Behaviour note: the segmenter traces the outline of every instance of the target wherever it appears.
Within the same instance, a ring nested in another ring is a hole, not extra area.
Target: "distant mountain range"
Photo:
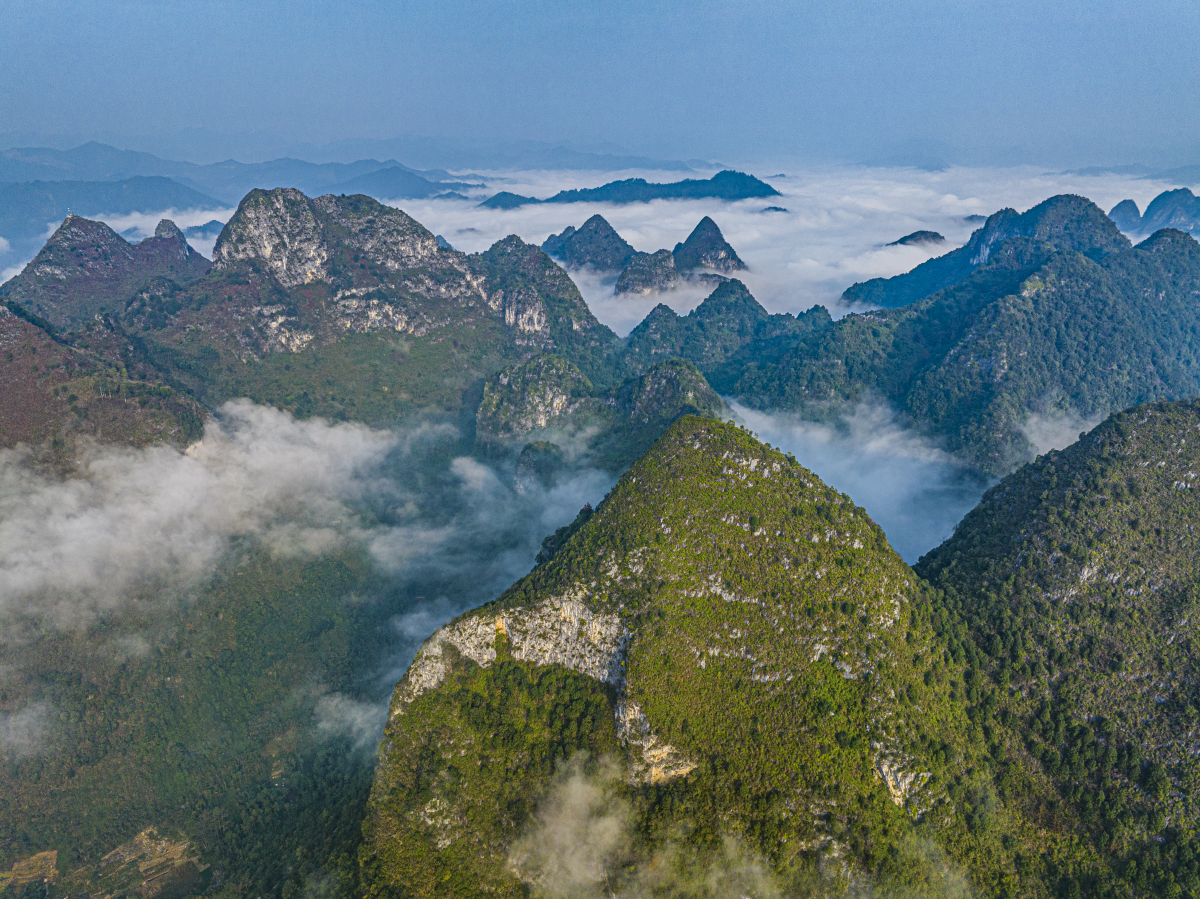
[[[1123,200],[1109,212],[1109,216],[1123,232],[1139,235],[1147,235],[1163,228],[1172,228],[1194,234],[1200,233],[1200,200],[1187,187],[1163,192],[1148,204],[1144,215],[1139,213],[1136,203],[1129,199]]]
[[[45,240],[47,229],[62,221],[70,214],[82,216],[122,215],[140,211],[219,209],[226,204],[211,196],[162,176],[138,176],[116,181],[33,181],[21,183],[0,183],[0,234],[9,244],[8,258],[23,260],[29,258]]]
[[[711,198],[734,200],[780,196],[779,191],[755,177],[741,172],[727,170],[718,173],[708,180],[691,179],[670,183],[651,183],[639,178],[610,182],[597,188],[564,190],[545,200],[504,192],[499,193],[480,204],[484,208],[507,209],[537,203],[607,202],[619,204],[650,201],[656,199]]]
[[[391,191],[385,198],[427,197],[439,192],[469,186],[440,170],[417,171],[392,160],[361,160],[351,163],[312,163],[297,159],[285,158],[259,163],[243,163],[232,160],[206,165],[161,159],[153,154],[124,150],[92,142],[66,151],[43,148],[14,148],[0,152],[0,181],[116,181],[138,176],[166,177],[218,199],[226,206],[235,205],[247,192],[255,188],[294,187],[310,194],[337,192],[362,192],[343,189],[343,185],[369,174],[387,170],[392,173],[377,182]],[[482,186],[482,180],[472,179],[474,186]]]

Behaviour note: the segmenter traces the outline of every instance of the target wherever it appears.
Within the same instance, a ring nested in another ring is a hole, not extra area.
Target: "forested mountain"
[[[1069,448],[1039,458],[998,483],[958,527],[953,537],[920,561],[915,570],[942,591],[946,619],[965,622],[964,639],[975,648],[981,673],[1001,688],[1001,716],[1010,746],[1058,792],[1048,817],[1113,857],[1110,865],[1146,893],[1172,896],[1171,880],[1193,895],[1198,886],[1191,857],[1197,815],[1196,691],[1200,676],[1197,666],[1197,537],[1200,532],[1200,508],[1194,493],[1200,468],[1200,402],[1190,401],[1140,406],[1112,416]]]
[[[706,180],[690,179],[665,184],[648,182],[641,178],[616,181],[594,188],[564,190],[544,200],[503,192],[479,204],[485,208],[508,208],[537,203],[609,202],[619,204],[651,201],[658,199],[713,198],[733,200],[779,196],[779,191],[754,176],[727,169]]]
[[[615,894],[681,890],[693,879],[729,877],[735,890],[740,871],[765,862],[765,877],[786,889],[849,886],[867,876],[888,888],[944,896],[949,872],[929,854],[932,839],[954,857],[974,860],[980,880],[992,886],[1011,876],[1015,850],[1035,857],[1043,847],[1005,809],[977,805],[993,792],[990,767],[960,699],[963,668],[945,654],[930,624],[930,598],[866,514],[799,465],[732,426],[686,417],[675,424],[547,561],[496,600],[443,626],[427,642],[395,691],[365,827],[362,874],[366,896],[524,895],[522,884],[546,883],[602,833],[616,834],[572,871],[580,888],[606,882]],[[598,799],[543,832],[536,798],[558,790],[591,791]],[[558,766],[581,750],[591,754],[572,774]]]
[[[920,265],[909,272],[890,278],[878,278],[852,285],[843,294],[843,301],[887,308],[907,305],[959,282],[978,267],[988,262],[995,247],[1011,237],[1027,237],[1048,252],[1052,249],[1071,249],[1095,258],[1128,246],[1128,242],[1095,205],[1081,197],[1059,196],[1046,201],[1022,214],[1012,209],[1003,209],[989,217],[983,227],[975,231],[966,245]]]
[[[169,222],[136,246],[99,224],[72,216],[7,292],[0,314],[0,443],[28,478],[90,477],[89,459],[132,459],[154,443],[168,457],[236,414],[224,402],[249,397],[297,427],[353,421],[405,433],[414,446],[388,463],[411,487],[358,498],[328,527],[348,537],[295,553],[252,530],[225,538],[219,564],[185,588],[148,579],[85,627],[60,626],[22,606],[5,620],[5,661],[22,675],[0,683],[0,726],[31,709],[53,722],[60,751],[9,755],[0,769],[0,867],[5,895],[356,897],[499,895],[778,895],[1193,896],[1200,888],[1195,830],[1194,483],[1200,468],[1200,404],[1165,401],[1115,415],[1074,446],[1027,463],[1029,415],[1096,416],[1147,398],[1200,395],[1200,244],[1166,229],[1133,248],[1088,201],[1068,196],[992,217],[973,239],[979,258],[951,285],[909,305],[833,320],[821,306],[798,315],[770,315],[738,280],[725,280],[687,316],[659,304],[623,342],[593,316],[569,276],[543,250],[510,236],[477,255],[450,250],[408,215],[363,196],[318,196],[282,189],[250,192],[218,238],[211,267]],[[983,472],[1006,474],[946,543],[909,570],[865,512],[797,463],[732,424],[722,394],[764,408],[832,416],[861,400],[884,398]],[[585,468],[622,476],[607,498],[546,538],[535,569],[498,597],[437,630],[396,688],[375,774],[352,730],[332,738],[312,724],[324,697],[361,695],[397,627],[396,610],[427,611],[430,596],[480,603],[527,569],[547,528],[528,539],[477,486],[504,478],[512,497],[544,496]],[[709,269],[741,262],[709,219],[676,252]],[[412,522],[418,550],[382,573],[397,551],[362,535]],[[597,245],[621,251],[615,230],[593,220]],[[421,564],[442,533],[458,555]],[[479,572],[482,557],[509,558],[501,578]]]
[[[212,264],[193,249],[173,222],[164,219],[158,224],[154,236],[132,245],[105,224],[70,214],[54,233],[36,257],[14,278],[0,286],[0,295],[43,317],[58,329],[73,330],[81,327],[100,312],[118,313],[125,302],[143,285],[161,277],[182,285],[203,276]]]
[[[988,246],[987,260],[953,286],[902,308],[852,315],[800,340],[773,362],[751,363],[727,391],[760,408],[789,409],[816,417],[873,396],[885,399],[982,471],[1001,475],[1031,456],[1033,449],[1023,430],[1030,414],[1061,415],[1068,410],[1087,419],[1158,397],[1184,397],[1200,392],[1200,310],[1200,244],[1180,231],[1164,230],[1131,248],[1110,220],[1085,199],[1062,196],[1025,213],[1025,222],[1053,222],[1054,228],[1034,227],[1040,237],[1013,235]]]
[[[1136,203],[1131,200],[1123,200],[1110,211],[1109,215],[1122,231],[1133,234],[1150,234],[1163,228],[1171,228],[1195,234],[1200,231],[1200,200],[1187,187],[1166,191],[1154,198],[1147,207],[1144,216],[1140,214]]]
[[[569,266],[578,268],[589,267],[601,272],[619,272],[627,266],[636,252],[612,227],[601,215],[597,214],[587,220],[579,229],[569,226],[558,235],[552,235],[543,242],[542,248],[545,252]]]

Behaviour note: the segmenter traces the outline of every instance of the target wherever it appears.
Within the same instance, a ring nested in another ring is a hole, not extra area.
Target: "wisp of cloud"
[[[733,403],[734,412],[763,440],[795,455],[798,461],[867,510],[884,531],[896,551],[910,564],[950,536],[957,522],[977,503],[988,485],[946,453],[898,423],[892,411],[882,405],[863,404],[843,418],[838,426],[808,422],[787,415],[766,413]]]

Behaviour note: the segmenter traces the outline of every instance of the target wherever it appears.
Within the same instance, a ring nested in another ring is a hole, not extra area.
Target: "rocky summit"
[[[164,277],[183,284],[202,276],[210,269],[210,262],[191,248],[182,232],[169,220],[159,222],[153,237],[132,245],[105,224],[71,215],[64,221],[33,260],[14,278],[0,287],[0,295],[25,307],[59,328],[70,330],[80,326],[101,312],[118,312],[118,306],[140,286],[156,277]]]
[[[700,268],[706,268],[726,274],[745,269],[745,265],[725,239],[716,223],[706,215],[692,231],[687,240],[677,245],[673,251],[676,267],[682,271],[689,271]]]

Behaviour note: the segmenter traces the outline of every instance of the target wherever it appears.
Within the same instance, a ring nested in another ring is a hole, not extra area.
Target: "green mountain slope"
[[[1200,390],[1200,318],[1195,299],[1200,288],[1200,245],[1181,232],[1163,230],[1138,246],[1093,259],[1081,252],[1055,249],[1029,238],[1012,237],[992,249],[989,260],[956,285],[905,308],[848,316],[797,343],[774,363],[749,370],[728,391],[757,407],[790,409],[818,416],[875,395],[888,401],[983,472],[1003,474],[1034,454],[1024,429],[1031,415],[1096,417],[1152,398],[1189,396]],[[1078,244],[1103,244],[1104,234],[1074,239]]]
[[[1196,895],[1200,888],[1196,858],[1197,786],[1197,639],[1198,570],[1196,548],[1200,509],[1194,494],[1200,467],[1200,404],[1194,401],[1142,406],[1114,415],[1070,448],[1041,457],[996,484],[958,527],[952,538],[918,562],[917,571],[943,590],[947,617],[962,621],[983,672],[1002,689],[1001,716],[1016,754],[1057,789],[1057,802],[1046,811],[1055,828],[1089,842],[1110,858],[1109,867],[1135,895]]]
[[[911,271],[891,278],[878,278],[854,284],[843,293],[844,302],[891,308],[907,305],[959,282],[978,267],[988,262],[993,247],[1014,236],[1028,237],[1049,249],[1072,249],[1093,258],[1128,247],[1128,242],[1101,211],[1082,197],[1061,196],[1050,199],[1020,215],[1014,209],[1004,209],[990,216],[982,227],[974,232],[966,245],[918,266]]]
[[[249,546],[229,559],[229,566],[167,619],[155,615],[151,596],[143,597],[145,613],[116,616],[84,631],[52,630],[25,644],[6,643],[6,660],[12,667],[0,692],[0,709],[39,703],[57,740],[55,752],[11,757],[0,768],[0,867],[39,851],[58,851],[58,867],[79,890],[94,892],[92,865],[148,826],[192,840],[208,871],[204,881],[175,895],[198,893],[213,881],[236,894],[277,895],[290,878],[296,889],[314,870],[332,874],[328,887],[343,896],[355,873],[345,865],[354,854],[370,768],[353,760],[347,739],[322,739],[312,731],[313,710],[323,691],[354,690],[361,665],[354,660],[380,650],[380,608],[345,602],[346,593],[371,589],[367,560],[351,552],[309,561],[273,559],[267,548]]]
[[[982,726],[993,697],[968,680],[931,628],[925,590],[864,512],[792,461],[735,427],[692,417],[680,420],[632,467],[595,512],[582,514],[552,557],[496,600],[443,626],[428,640],[395,691],[363,834],[362,873],[367,896],[524,895],[562,859],[540,858],[538,822],[555,802],[565,760],[582,751],[605,758],[589,781],[585,762],[570,789],[612,792],[628,811],[593,823],[625,835],[580,883],[621,894],[646,889],[654,876],[666,895],[692,895],[684,874],[714,870],[722,853],[762,862],[769,882],[743,892],[763,896],[767,887],[820,892],[837,882],[942,896],[954,889],[944,853],[969,865],[972,878],[1000,896],[1015,890],[1020,862],[1032,896],[1041,894],[1039,852],[1071,853],[998,805]],[[614,783],[602,775],[613,764],[621,772]]]
[[[658,305],[631,333],[627,341],[626,365],[632,370],[643,370],[660,359],[678,356],[693,362],[718,390],[724,392],[748,371],[767,363],[794,346],[799,338],[828,326],[832,320],[821,306],[795,316],[784,314],[769,315],[739,280],[721,283],[696,309],[681,317],[664,304]]]

